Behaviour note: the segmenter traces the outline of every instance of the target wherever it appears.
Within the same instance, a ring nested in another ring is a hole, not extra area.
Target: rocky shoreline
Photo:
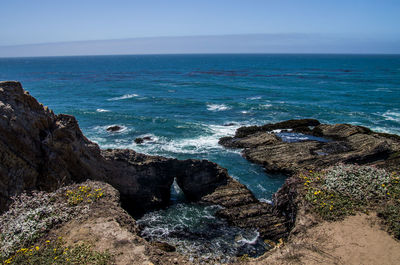
[[[295,226],[296,216],[301,207],[302,202],[298,194],[302,192],[303,181],[298,175],[303,172],[314,171],[319,171],[331,166],[339,164],[354,164],[372,166],[385,169],[389,172],[398,172],[400,168],[400,136],[391,134],[375,132],[365,127],[347,124],[321,124],[317,119],[304,119],[300,120],[290,120],[278,123],[259,126],[240,127],[234,137],[222,137],[218,143],[228,148],[241,148],[243,157],[254,163],[261,165],[269,173],[282,173],[289,176],[282,187],[274,195],[273,199],[275,210],[285,216],[289,230]]]
[[[258,228],[262,237],[275,241],[288,235],[288,229],[285,219],[270,204],[259,202],[247,188],[229,176],[227,170],[214,163],[204,160],[180,160],[141,154],[129,149],[121,150],[114,149],[100,150],[99,146],[86,138],[82,133],[75,118],[64,114],[55,115],[52,111],[38,102],[23,89],[19,82],[0,82],[0,143],[1,147],[0,192],[0,210],[4,213],[11,202],[12,197],[22,193],[37,190],[50,192],[72,183],[79,183],[88,179],[109,183],[120,192],[122,206],[133,216],[137,216],[147,211],[167,206],[170,201],[170,188],[175,179],[188,200],[208,204],[216,204],[225,207],[216,214],[226,219],[230,224],[245,228]]]
[[[90,180],[107,183],[117,190],[120,196],[115,195],[113,208],[123,220],[115,225],[126,229],[127,225],[136,223],[131,216],[139,216],[146,212],[168,206],[170,202],[170,188],[175,180],[189,201],[210,205],[218,205],[223,206],[216,215],[227,220],[229,224],[243,228],[256,228],[262,238],[270,242],[271,246],[289,237],[299,226],[299,213],[303,214],[302,203],[298,196],[302,182],[297,175],[304,171],[317,171],[339,163],[352,164],[373,165],[390,171],[399,170],[400,160],[400,136],[374,132],[365,127],[346,124],[327,125],[312,119],[292,120],[279,123],[239,128],[234,137],[224,137],[220,139],[220,144],[228,148],[241,148],[243,156],[250,161],[262,165],[268,173],[282,173],[289,176],[284,185],[274,196],[273,205],[258,201],[249,189],[228,175],[227,170],[210,161],[193,159],[181,160],[141,154],[129,149],[112,149],[102,150],[83,135],[76,120],[73,116],[62,114],[57,115],[51,110],[41,104],[24,90],[19,82],[7,81],[0,84],[0,213],[6,212],[12,201],[13,197],[25,192],[42,191],[53,192],[65,186]],[[188,263],[183,257],[162,254],[159,244],[151,245],[142,241],[137,235],[137,229],[134,225],[127,231],[151,253],[149,260],[164,264]],[[99,220],[92,219],[97,225]],[[125,209],[130,215],[125,214]]]

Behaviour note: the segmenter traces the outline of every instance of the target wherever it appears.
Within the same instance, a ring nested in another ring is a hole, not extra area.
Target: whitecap
[[[104,109],[98,108],[100,109],[96,109],[97,112],[110,112],[110,110]]]
[[[262,98],[262,96],[252,96],[254,97],[249,97],[246,99],[251,100],[257,100]]]
[[[231,126],[202,124],[206,130],[206,134],[190,138],[172,139],[168,139],[164,137],[158,137],[152,134],[148,134],[145,136],[149,136],[154,140],[140,145],[132,144],[133,149],[137,149],[138,151],[150,154],[158,154],[161,152],[165,157],[165,152],[179,154],[207,154],[211,151],[225,149],[220,145],[218,143],[219,139],[224,136],[233,136],[237,130],[241,125],[237,123],[231,122]],[[238,150],[229,150],[229,152],[237,153],[241,151]],[[130,148],[126,144],[123,148]]]
[[[389,88],[385,87],[379,87],[373,90],[374,91],[378,91],[379,92],[380,91],[391,92],[393,91]]]
[[[262,109],[267,109],[273,106],[272,105],[272,104],[261,104],[260,107]]]
[[[113,101],[127,99],[135,97],[136,97],[140,96],[136,94],[125,94],[125,95],[118,97],[116,97],[108,99],[109,101]]]
[[[385,119],[386,120],[398,122],[400,122],[400,112],[391,111],[387,111],[383,114],[382,115]]]
[[[229,107],[224,104],[207,104],[207,110],[212,111],[223,111],[231,109],[231,107]]]

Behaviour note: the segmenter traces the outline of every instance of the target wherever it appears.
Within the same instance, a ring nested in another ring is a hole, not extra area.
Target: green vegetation
[[[2,261],[2,264],[15,264],[26,265],[49,264],[93,264],[104,265],[112,263],[112,256],[107,252],[99,252],[91,250],[91,245],[83,243],[72,247],[68,247],[64,245],[61,238],[53,241],[48,240],[40,246],[38,245],[19,249],[16,253],[5,260]]]
[[[92,189],[90,186],[84,185],[83,186],[79,186],[77,189],[67,190],[66,195],[68,198],[68,203],[71,205],[77,205],[83,202],[91,203],[97,200],[103,196],[103,192],[101,188],[96,189]]]
[[[63,188],[51,193],[41,192],[34,192],[31,194],[22,194],[13,198],[13,203],[10,205],[9,210],[0,216],[0,225],[1,229],[0,240],[0,260],[5,260],[14,254],[19,250],[27,246],[31,246],[46,234],[50,229],[59,224],[64,223],[72,219],[77,219],[84,218],[89,211],[91,204],[103,197],[103,193],[102,189],[96,186],[84,185],[75,185]]]
[[[397,173],[389,173],[384,170],[369,166],[346,165],[340,164],[319,172],[314,172],[310,171],[301,175],[304,181],[305,193],[305,198],[311,205],[313,210],[319,214],[324,220],[335,220],[355,213],[359,211],[368,213],[371,210],[377,210],[379,215],[387,225],[390,231],[398,238],[400,238],[400,179]]]

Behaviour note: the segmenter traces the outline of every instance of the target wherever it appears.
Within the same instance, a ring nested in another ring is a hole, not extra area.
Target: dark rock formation
[[[106,130],[110,132],[116,132],[121,130],[123,128],[117,125],[113,125],[115,126],[109,126]]]
[[[270,131],[278,129],[291,129],[297,132],[309,131],[310,130],[309,126],[317,126],[321,123],[317,120],[313,119],[301,119],[297,120],[290,120],[277,123],[273,124],[267,124],[260,126],[247,126],[241,127],[237,130],[235,134],[235,138],[242,138],[253,134],[257,132],[263,132]]]
[[[316,169],[321,168],[339,163],[373,164],[383,166],[390,170],[394,169],[396,163],[400,162],[400,141],[398,136],[378,133],[376,133],[365,127],[346,124],[336,124],[334,125],[322,124],[315,120],[290,120],[290,121],[260,126],[242,127],[237,130],[235,137],[225,137],[220,139],[220,143],[226,147],[243,148],[243,153],[244,157],[251,161],[261,165],[269,172],[277,172],[291,175],[305,169]],[[326,142],[313,141],[289,142],[284,142],[271,131],[276,129],[288,129],[293,132],[300,132],[306,134],[325,138],[331,140]]]
[[[38,103],[36,99],[23,90],[21,84],[17,82],[0,82],[0,211],[5,209],[9,202],[9,198],[25,190],[39,189],[44,190],[54,190],[65,183],[78,182],[96,176],[96,179],[103,180],[106,176],[98,166],[101,159],[99,147],[87,139],[82,133],[74,117],[62,114],[56,115],[46,107]]]
[[[141,138],[142,137],[135,138],[134,142],[137,144],[141,144],[145,142],[143,141],[152,141],[152,138],[148,136],[143,137]]]
[[[144,141],[144,139],[142,138],[135,138],[134,142],[137,144],[142,144]]]
[[[123,206],[135,214],[168,205],[170,197],[170,188],[175,178],[188,200],[212,204],[218,204],[224,207],[218,214],[226,219],[232,224],[242,227],[259,228],[262,235],[272,239],[277,239],[287,234],[285,219],[275,214],[273,207],[265,203],[260,203],[246,187],[230,177],[225,169],[214,163],[204,160],[180,160],[140,154],[128,149],[122,150],[114,149],[100,150],[98,145],[88,140],[82,133],[75,118],[64,114],[56,115],[23,90],[19,82],[0,82],[0,211],[6,210],[11,197],[22,192],[36,189],[50,191],[54,190],[63,185],[74,182],[81,182],[87,179],[106,181],[120,191]]]
[[[217,204],[225,207],[217,212],[218,216],[226,219],[231,224],[243,228],[257,228],[260,233],[261,237],[276,240],[287,236],[290,228],[290,223],[270,204],[258,201],[250,191],[242,184],[232,179],[230,179],[227,184],[219,187],[212,193],[203,197],[201,201],[212,204]]]

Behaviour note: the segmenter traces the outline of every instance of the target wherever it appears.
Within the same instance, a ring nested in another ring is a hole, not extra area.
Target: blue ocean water
[[[26,90],[57,113],[66,113],[76,116],[85,135],[103,148],[131,148],[140,152],[179,158],[195,158],[208,159],[226,167],[231,175],[246,185],[261,199],[270,200],[272,195],[283,183],[284,177],[265,174],[261,167],[250,163],[243,159],[238,150],[227,150],[218,145],[218,139],[223,136],[232,135],[239,126],[261,124],[299,118],[315,118],[328,123],[348,123],[366,126],[378,131],[400,134],[400,55],[147,55],[131,56],[51,57],[45,58],[0,58],[0,80],[20,80]],[[110,133],[105,130],[109,125],[120,125],[124,128],[120,133]],[[153,139],[140,145],[134,143],[134,138],[148,135]]]
[[[281,184],[284,178],[265,175],[261,168],[242,159],[238,151],[226,150],[216,144],[219,137],[233,134],[236,128],[243,125],[268,123],[297,118],[315,118],[328,123],[349,123],[363,125],[379,131],[400,134],[400,56],[396,55],[147,55],[137,56],[124,56],[53,57],[41,58],[0,58],[0,80],[19,80],[27,90],[41,102],[50,107],[57,113],[66,113],[76,116],[85,135],[103,147],[132,148],[140,152],[180,158],[205,158],[216,162],[227,168],[230,174],[249,186],[259,198],[269,199]],[[141,145],[135,145],[134,138],[148,134],[154,140]],[[115,124],[125,126],[121,133],[107,133],[106,127]]]

